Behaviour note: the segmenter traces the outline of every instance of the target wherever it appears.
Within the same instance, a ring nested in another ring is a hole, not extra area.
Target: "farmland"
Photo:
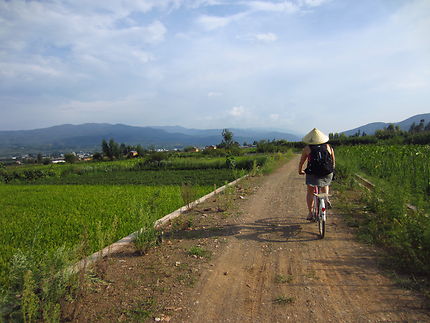
[[[382,180],[389,184],[404,195],[408,195],[411,203],[421,205],[428,209],[430,206],[429,202],[430,190],[430,146],[396,145],[358,145],[360,146],[342,147],[336,150],[336,154],[341,164],[356,171],[361,172],[377,180]]]
[[[9,284],[7,277],[13,256],[19,251],[31,255],[35,259],[42,257],[44,253],[64,247],[70,250],[84,243],[83,257],[145,226],[149,226],[157,219],[180,207],[186,203],[182,194],[183,185],[190,185],[194,199],[204,195],[213,190],[214,186],[220,186],[244,174],[251,169],[263,166],[270,157],[264,156],[242,156],[229,160],[225,158],[170,158],[166,160],[148,160],[142,159],[58,165],[27,165],[20,167],[8,167],[0,170],[0,179],[4,182],[0,186],[2,216],[0,218],[0,281],[4,286]]]

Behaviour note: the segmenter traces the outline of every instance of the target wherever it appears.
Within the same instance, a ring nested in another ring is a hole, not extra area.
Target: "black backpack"
[[[325,176],[333,172],[333,160],[330,152],[328,151],[327,144],[323,144],[321,145],[309,145],[311,152],[305,172],[306,174],[310,174],[318,176]]]

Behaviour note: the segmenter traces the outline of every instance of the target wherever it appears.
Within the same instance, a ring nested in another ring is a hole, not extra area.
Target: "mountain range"
[[[161,148],[182,148],[186,146],[203,146],[220,144],[222,137],[222,129],[212,129],[208,130],[190,129],[177,126],[169,126],[139,127],[120,124],[94,123],[88,123],[79,125],[65,124],[42,129],[9,131],[0,131],[0,155],[9,156],[17,154],[36,153],[42,152],[44,153],[78,151],[99,151],[103,139],[113,139],[117,142],[132,145],[140,144],[144,147],[152,146]],[[234,139],[240,143],[246,142],[250,143],[264,139],[270,140],[275,139],[285,139],[291,141],[296,141],[301,139],[295,134],[259,129],[230,129],[234,135]]]
[[[430,113],[422,114],[416,115],[402,121],[393,123],[376,122],[367,124],[347,131],[341,132],[348,136],[354,135],[359,131],[361,133],[365,133],[369,135],[373,135],[376,131],[384,128],[392,124],[396,126],[399,126],[401,130],[408,131],[411,126],[414,122],[417,126],[423,119],[426,126],[430,121]]]
[[[102,139],[113,139],[117,142],[132,145],[140,144],[144,147],[154,146],[160,148],[182,148],[188,146],[199,146],[216,145],[222,141],[222,129],[191,129],[178,126],[160,126],[140,127],[121,124],[91,123],[78,125],[66,124],[46,128],[30,130],[0,131],[0,156],[9,156],[32,153],[45,153],[79,151],[100,151]],[[234,139],[240,143],[252,143],[260,140],[285,139],[289,141],[301,141],[302,134],[290,133],[269,129],[256,128],[252,129],[233,129]],[[386,127],[391,124],[397,125],[403,130],[407,131],[413,123],[418,124],[423,119],[426,125],[430,122],[430,113],[413,116],[405,120],[394,123],[375,122],[342,132],[348,136],[353,135],[359,131],[371,135],[377,130]]]

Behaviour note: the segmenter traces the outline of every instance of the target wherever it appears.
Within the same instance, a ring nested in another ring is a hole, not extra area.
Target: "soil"
[[[162,243],[141,255],[131,246],[127,250],[103,260],[87,278],[83,289],[75,300],[64,303],[63,321],[88,322],[289,322],[430,322],[430,310],[424,297],[413,291],[398,287],[380,267],[381,253],[370,246],[357,242],[352,231],[346,224],[340,211],[334,208],[330,211],[324,240],[319,238],[317,224],[306,221],[305,191],[304,178],[297,174],[298,157],[295,158],[268,176],[248,178],[242,181],[231,191],[214,197],[183,215],[165,229]]]

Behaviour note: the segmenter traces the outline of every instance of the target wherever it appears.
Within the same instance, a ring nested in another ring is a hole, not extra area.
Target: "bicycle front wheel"
[[[324,199],[321,199],[319,204],[318,213],[318,223],[319,235],[321,239],[323,239],[325,235],[326,221],[326,214],[325,203]]]
[[[326,221],[322,218],[324,217],[319,217],[318,219],[319,235],[321,239],[323,239],[325,235],[325,229]]]

